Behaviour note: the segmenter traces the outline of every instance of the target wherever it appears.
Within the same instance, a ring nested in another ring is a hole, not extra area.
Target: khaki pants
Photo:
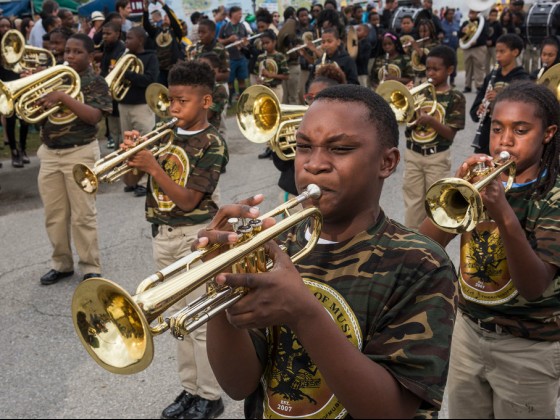
[[[471,87],[473,80],[475,89],[479,89],[482,87],[486,73],[485,72],[485,67],[487,50],[487,46],[482,46],[478,47],[463,50],[464,54],[464,61],[466,74],[465,79],[465,87]]]
[[[221,389],[214,375],[209,363],[206,348],[206,325],[203,325],[181,341],[177,341],[177,358],[179,375],[183,388],[192,395],[196,395],[209,400],[218,400],[221,395]],[[200,225],[175,227],[160,225],[158,234],[153,240],[153,254],[157,267],[161,269],[190,253],[191,244],[197,236],[198,231],[204,227]],[[184,308],[191,302],[206,293],[206,288],[204,284],[193,293],[182,299],[170,308],[170,313],[172,314]]]
[[[449,418],[554,418],[559,386],[560,370],[560,342],[542,342],[515,337],[505,332],[487,332],[459,312],[454,326],[449,371],[446,391],[449,397]]]
[[[97,140],[87,145],[73,148],[61,149],[51,149],[42,144],[38,150],[37,155],[40,161],[40,168],[38,178],[39,191],[45,210],[45,222],[48,237],[53,247],[52,260],[52,268],[58,271],[65,272],[74,270],[71,242],[72,238],[79,257],[78,265],[82,274],[101,273],[101,269],[96,216],[95,195],[86,194],[76,183],[73,177],[73,168],[75,164],[81,163],[93,167],[94,163],[100,158],[100,148]]]
[[[115,144],[115,150],[118,150],[119,146],[122,142],[121,128],[120,117],[112,116],[107,116],[107,123],[109,132]]]
[[[304,97],[306,91],[305,89],[307,81],[309,77],[309,73],[311,73],[307,70],[300,70],[299,81],[298,90],[298,94],[300,102],[300,104],[305,104]]]
[[[299,85],[299,80],[301,69],[299,63],[289,65],[289,79],[283,81],[283,94],[282,103],[286,104],[295,105],[300,105],[298,93]]]
[[[405,207],[405,225],[413,229],[418,229],[419,226],[426,217],[426,214],[424,206],[425,194],[430,186],[435,182],[443,178],[448,176],[451,169],[451,149],[431,155],[424,156],[406,148],[404,157],[405,165],[403,184],[403,192]]]
[[[129,105],[119,103],[120,124],[122,133],[126,131],[135,130],[139,131],[141,135],[143,135],[153,130],[155,123],[155,115],[147,104]]]
[[[284,92],[282,84],[279,84],[279,85],[275,87],[273,87],[269,88],[273,91],[280,102],[281,103],[282,103],[283,93]]]
[[[491,71],[493,67],[496,63],[495,47],[487,47],[486,61],[485,72],[487,74]]]

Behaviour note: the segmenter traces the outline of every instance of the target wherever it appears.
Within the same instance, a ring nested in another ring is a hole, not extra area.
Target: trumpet
[[[296,151],[295,133],[301,122],[304,114],[307,110],[307,106],[280,104],[279,100],[271,89],[261,85],[253,85],[246,89],[239,98],[236,116],[237,122],[241,132],[249,141],[260,144],[269,142],[271,148],[281,160],[294,160]]]
[[[125,79],[125,73],[129,71],[140,74],[144,73],[144,67],[142,62],[133,54],[128,54],[127,49],[122,57],[120,57],[112,71],[109,73],[105,79],[109,88],[110,93],[114,100],[118,102],[122,101],[130,89],[130,82]]]
[[[499,158],[494,168],[488,167],[483,163],[478,164],[463,178],[445,178],[434,183],[427,191],[425,201],[425,208],[428,216],[434,224],[444,231],[451,233],[458,234],[470,231],[475,228],[477,224],[485,219],[485,213],[480,191],[503,172],[508,170],[508,180],[505,187],[506,192],[510,189],[514,182],[516,170],[516,164],[511,158],[509,152],[500,152]],[[478,182],[472,183],[473,178],[480,178]]]
[[[420,85],[409,90],[406,86],[399,82],[391,80],[381,83],[377,89],[376,92],[388,102],[394,113],[398,122],[407,122],[409,126],[415,125],[415,121],[412,120],[416,114],[428,100],[431,100],[431,107],[426,110],[428,115],[432,115],[436,111],[437,103],[437,97],[435,89],[429,78],[428,81]]]
[[[173,128],[179,119],[174,118],[163,124],[139,139],[134,146],[127,150],[117,150],[97,161],[92,169],[84,164],[76,164],[73,168],[73,177],[78,186],[85,192],[92,194],[98,191],[99,182],[105,182],[112,183],[133,169],[127,165],[127,160],[140,151],[151,147],[150,152],[156,157],[162,154],[172,145],[174,136]],[[159,145],[161,138],[170,137],[165,145]]]
[[[75,329],[82,344],[90,355],[100,366],[113,373],[130,374],[142,371],[151,363],[154,353],[153,337],[169,330],[176,338],[181,339],[236,302],[247,293],[247,289],[216,285],[212,280],[217,274],[231,269],[235,272],[248,273],[264,272],[272,268],[273,263],[266,254],[264,247],[266,243],[291,230],[300,223],[307,221],[312,235],[305,247],[289,258],[295,263],[307,256],[319,239],[322,223],[321,212],[314,207],[293,214],[289,212],[293,207],[309,199],[318,199],[322,192],[316,185],[310,184],[305,192],[261,217],[250,221],[236,228],[240,238],[235,246],[216,257],[193,268],[194,264],[222,247],[217,244],[206,250],[198,250],[154,274],[141,282],[134,297],[113,281],[100,278],[92,278],[83,282],[76,288],[72,301],[72,316]],[[161,316],[167,309],[203,285],[208,285],[208,293],[195,301],[187,307],[164,321]],[[266,218],[282,214],[287,216],[271,228],[262,231],[262,222]],[[150,326],[155,319],[159,318],[157,326]],[[230,223],[238,223],[236,219]]]

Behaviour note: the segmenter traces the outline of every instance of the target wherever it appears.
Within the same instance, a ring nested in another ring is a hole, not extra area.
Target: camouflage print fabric
[[[197,208],[189,212],[183,211],[172,201],[152,178],[148,178],[148,192],[146,198],[146,219],[153,224],[178,225],[194,225],[202,223],[212,218],[217,210],[217,205],[212,199],[212,195],[218,183],[222,168],[226,166],[229,159],[227,147],[217,129],[210,125],[205,130],[195,133],[185,132],[179,129],[176,130],[173,146],[158,158],[159,163],[172,180],[183,187],[205,193]]]
[[[41,141],[47,146],[53,148],[62,148],[76,145],[77,146],[87,144],[96,139],[98,128],[97,124],[93,125],[88,124],[78,118],[69,123],[61,125],[54,125],[45,118],[41,131]],[[80,75],[81,83],[81,91],[84,96],[85,103],[90,106],[99,109],[106,115],[112,114],[113,106],[112,99],[109,93],[108,85],[102,77],[96,76],[90,66],[90,68]]]
[[[505,249],[498,230],[492,221],[480,225],[473,231],[462,235],[461,241],[460,306],[463,311],[478,319],[500,325],[512,335],[533,340],[550,341],[560,341],[560,277],[558,273],[541,297],[533,301],[528,301],[518,294],[509,274]],[[527,191],[533,188],[531,184],[512,188],[506,195],[508,201],[525,231],[527,240],[540,259],[556,267],[560,267],[560,177],[555,186],[543,199],[535,200],[526,196]]]
[[[464,129],[465,125],[466,101],[464,95],[458,90],[453,88],[443,92],[437,92],[437,103],[443,107],[444,113],[444,117],[443,124],[453,128],[458,131]],[[435,145],[450,146],[453,142],[438,134],[434,141],[427,143],[422,143],[428,146]],[[405,131],[406,139],[412,141],[411,132],[412,134],[412,129],[408,127]]]
[[[214,113],[212,117],[209,121],[215,128],[219,130],[221,123],[222,117],[222,113],[227,105],[229,96],[226,87],[220,83],[216,83],[212,95],[212,100],[213,102],[209,109]]]
[[[296,265],[309,290],[319,299],[351,343],[372,360],[387,369],[403,386],[423,401],[417,416],[436,417],[442,401],[447,374],[452,331],[455,317],[457,296],[457,278],[453,267],[445,252],[438,244],[388,218],[381,212],[377,224],[346,242],[317,244],[311,253]],[[340,418],[347,414],[294,334],[285,325],[252,332],[253,341],[264,367],[264,417]],[[307,243],[305,226],[299,226],[287,241],[288,253],[292,255]]]
[[[215,40],[209,46],[203,45],[202,48],[197,49],[194,59],[198,59],[202,54],[211,52],[216,54],[220,61],[219,72],[226,72],[230,70],[229,54],[226,48],[221,44]]]
[[[286,56],[282,53],[278,52],[273,53],[275,54],[268,55],[264,53],[258,56],[256,65],[255,66],[255,74],[259,75],[259,67],[261,63],[266,59],[271,59],[276,62],[277,70],[277,74],[289,75],[289,68]],[[274,79],[270,82],[263,83],[266,87],[275,87],[282,84],[282,80]]]
[[[414,71],[411,66],[408,56],[403,55],[399,55],[394,58],[388,60],[387,64],[393,64],[399,67],[401,71],[401,78],[408,78],[412,80],[414,79]],[[385,55],[383,54],[374,60],[375,61],[371,71],[370,78],[373,84],[379,84],[380,82],[378,75],[379,70],[386,65],[385,59]]]

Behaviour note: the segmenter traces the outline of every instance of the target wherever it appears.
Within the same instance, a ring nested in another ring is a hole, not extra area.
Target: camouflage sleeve
[[[280,53],[277,55],[278,69],[279,74],[288,75],[289,75],[289,67],[288,63],[287,58],[284,54]]]
[[[466,101],[464,96],[461,92],[453,91],[450,102],[446,110],[446,114],[445,121],[447,125],[457,130],[461,130],[464,129],[465,125]]]
[[[384,61],[383,59],[379,57],[375,59],[370,75],[370,80],[374,83],[379,83],[380,81],[378,77],[379,71],[383,66],[384,65]]]
[[[191,167],[191,173],[189,174],[186,187],[197,191],[210,194],[213,193],[218,183],[222,169],[227,163],[229,158],[226,144],[216,131],[216,134],[212,133],[206,134],[209,140],[205,148],[200,151],[200,154],[193,167]]]
[[[536,244],[535,251],[541,260],[560,268],[560,191],[557,180],[557,185],[545,200],[541,201],[536,207],[540,204],[540,211],[536,219],[533,233]]]
[[[225,108],[228,100],[228,95],[226,90],[223,85],[218,85],[213,93],[212,98],[213,104],[210,106],[210,110],[217,114],[221,114]]]
[[[370,338],[363,351],[368,357],[385,368],[408,390],[425,401],[438,408],[441,404],[448,371],[450,349],[457,297],[457,278],[450,262],[443,263],[436,267],[429,261],[433,256],[427,255],[419,267],[400,277],[391,301],[393,303],[381,324],[369,333]]]
[[[413,68],[412,67],[411,61],[408,57],[404,56],[402,58],[403,62],[402,71],[403,72],[401,76],[402,78],[406,78],[414,80],[415,76],[415,73]]]
[[[259,69],[260,65],[264,60],[266,56],[264,53],[258,56],[256,61],[255,66],[253,71],[255,75],[259,75]]]
[[[88,105],[101,110],[105,114],[111,114],[113,110],[113,103],[111,95],[109,93],[109,89],[105,79],[99,76],[95,76],[91,82],[86,86],[82,88],[82,93],[84,94],[85,102]]]
[[[220,60],[220,71],[225,72],[230,71],[229,54],[225,48],[221,48],[220,52],[218,56]]]

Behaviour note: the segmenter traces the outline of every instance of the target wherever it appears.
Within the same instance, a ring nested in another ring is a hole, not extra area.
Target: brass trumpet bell
[[[541,84],[545,86],[552,91],[558,100],[560,101],[560,62],[546,70],[544,72],[538,79],[536,84]]]
[[[159,118],[164,119],[168,119],[171,117],[170,110],[170,102],[168,89],[164,85],[157,83],[153,83],[148,86],[145,96],[147,104],[154,112]]]
[[[302,222],[309,220],[312,235],[307,245],[290,258],[295,262],[307,255],[318,241],[322,223],[321,215],[318,209],[313,207],[289,216],[288,210],[309,198],[318,199],[322,193],[316,185],[310,185],[304,193],[249,224],[238,229],[244,232],[235,247],[191,269],[193,263],[218,250],[219,246],[197,251],[179,260],[141,282],[134,297],[113,281],[100,278],[87,279],[76,288],[72,301],[72,316],[75,329],[83,346],[98,364],[112,373],[131,374],[145,369],[152,362],[154,351],[153,337],[170,329],[175,337],[180,338],[198,328],[218,313],[228,308],[248,293],[244,288],[235,289],[225,286],[219,286],[211,281],[216,275],[233,267],[234,272],[247,272],[251,273],[267,271],[273,266],[264,249],[265,244]],[[161,316],[167,309],[205,284],[210,285],[210,292],[164,322]],[[286,217],[268,230],[261,231],[263,219],[286,213]],[[149,325],[159,317],[159,324],[154,327]]]
[[[10,70],[16,73],[21,73],[24,71],[35,71],[40,67],[50,67],[56,65],[56,61],[53,54],[47,49],[30,46],[25,44],[25,39],[19,31],[15,30],[9,30],[3,37],[0,46],[1,55],[3,59],[3,65]]]
[[[291,160],[295,158],[295,133],[308,107],[296,105],[282,105],[272,90],[264,86],[254,85],[245,90],[239,99],[236,118],[241,132],[249,141],[260,144],[269,142],[272,150],[283,160]]]
[[[483,220],[485,213],[480,191],[507,169],[509,175],[505,190],[509,190],[514,182],[516,169],[515,163],[507,152],[502,152],[495,168],[486,167],[483,163],[473,169],[465,178],[445,178],[434,183],[427,191],[425,201],[425,210],[431,221],[442,230],[450,233],[459,234],[470,231],[475,228],[477,224]],[[475,183],[470,182],[474,178],[481,178]]]
[[[282,104],[271,89],[261,85],[253,85],[245,90],[239,98],[236,117],[240,131],[250,142],[261,144],[269,142],[271,148],[282,160],[290,160],[295,158],[295,133],[308,107],[297,105],[286,105]]]
[[[375,91],[387,101],[395,114],[397,121],[400,123],[404,122],[411,123],[416,113],[428,99],[432,101],[432,106],[427,112],[430,116],[435,112],[437,104],[437,97],[434,86],[429,81],[409,90],[406,86],[399,82],[392,80],[382,82]]]

